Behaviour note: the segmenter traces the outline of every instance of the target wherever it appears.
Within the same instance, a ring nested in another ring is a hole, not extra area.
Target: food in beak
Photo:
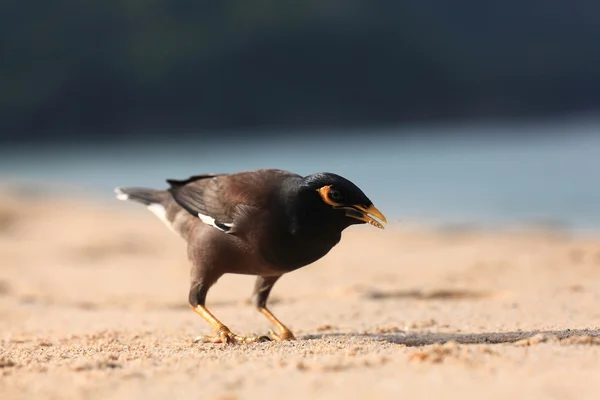
[[[383,214],[373,205],[366,207],[359,205],[354,205],[354,206],[345,208],[347,216],[353,218],[363,221],[383,230],[384,226],[378,221],[374,217],[378,218],[380,220],[384,223],[387,223],[387,220]]]

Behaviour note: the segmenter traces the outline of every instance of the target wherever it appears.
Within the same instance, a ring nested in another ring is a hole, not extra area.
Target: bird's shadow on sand
[[[575,337],[600,337],[600,330],[596,329],[566,329],[564,330],[544,330],[497,332],[475,333],[437,333],[427,332],[423,333],[415,332],[404,332],[380,334],[371,334],[367,333],[357,334],[331,333],[306,335],[301,338],[306,340],[317,339],[322,339],[330,337],[349,336],[369,338],[396,344],[402,344],[410,347],[414,347],[438,344],[442,344],[448,342],[456,342],[460,344],[494,344],[513,343],[539,335],[560,340]]]

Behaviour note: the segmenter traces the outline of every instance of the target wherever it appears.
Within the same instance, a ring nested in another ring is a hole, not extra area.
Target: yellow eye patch
[[[322,199],[325,203],[334,207],[340,207],[343,205],[335,202],[330,199],[329,194],[331,190],[331,185],[327,185],[317,190],[319,193]]]

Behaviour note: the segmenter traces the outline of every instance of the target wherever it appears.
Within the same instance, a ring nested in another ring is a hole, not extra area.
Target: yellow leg
[[[292,332],[280,321],[274,315],[268,308],[264,307],[260,307],[259,310],[279,331],[279,334],[278,334],[271,330],[269,332],[270,336],[275,340],[279,341],[292,340],[296,340]]]
[[[218,336],[207,337],[203,338],[204,342],[233,344],[240,343],[248,343],[261,342],[271,340],[265,336],[259,336],[245,337],[232,333],[228,327],[223,324],[205,307],[201,305],[196,306],[191,309],[207,321],[217,333]]]

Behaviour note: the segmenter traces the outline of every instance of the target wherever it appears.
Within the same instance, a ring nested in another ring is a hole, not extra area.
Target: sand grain
[[[534,399],[557,398],[597,399],[600,395],[600,247],[600,238],[576,238],[552,232],[519,230],[511,232],[454,232],[395,227],[382,231],[367,226],[348,229],[342,241],[325,259],[283,278],[273,290],[272,310],[295,331],[299,341],[235,346],[195,343],[195,337],[212,333],[207,325],[191,312],[186,303],[189,271],[183,243],[143,208],[120,202],[111,207],[54,199],[24,199],[0,196],[0,399],[58,399],[244,399],[369,398],[378,399],[417,398],[504,399],[511,397]],[[265,334],[271,326],[249,303],[254,277],[226,276],[209,293],[208,307],[236,332],[243,334]]]

